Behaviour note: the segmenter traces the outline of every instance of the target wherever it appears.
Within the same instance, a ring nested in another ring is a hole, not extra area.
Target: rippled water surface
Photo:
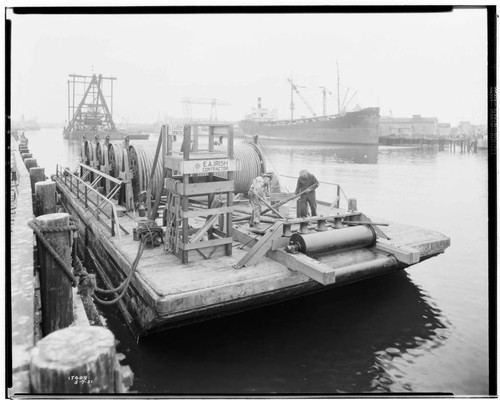
[[[124,352],[136,378],[134,388],[140,393],[248,393],[307,393],[420,392],[445,392],[460,395],[487,394],[489,389],[488,356],[488,190],[487,155],[485,151],[474,154],[450,153],[446,150],[379,147],[304,146],[264,143],[269,168],[274,167],[283,175],[297,176],[300,169],[307,168],[322,182],[318,190],[318,199],[330,200],[333,196],[329,182],[339,183],[346,195],[357,199],[358,209],[369,215],[442,232],[451,238],[451,246],[444,254],[399,272],[264,308],[164,332],[136,341],[128,332],[117,310],[112,308],[103,309],[110,327],[120,341],[118,350]],[[74,166],[78,163],[79,143],[63,142],[60,130],[43,130],[36,133],[28,133],[30,149],[49,175],[57,163]],[[295,188],[295,179],[282,178],[282,182],[292,192]]]

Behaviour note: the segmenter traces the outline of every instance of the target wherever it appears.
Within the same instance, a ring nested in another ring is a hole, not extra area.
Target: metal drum
[[[294,246],[301,253],[307,254],[348,249],[373,246],[376,241],[376,231],[369,225],[365,225],[336,229],[320,232],[307,234],[293,233],[290,239],[290,246]]]

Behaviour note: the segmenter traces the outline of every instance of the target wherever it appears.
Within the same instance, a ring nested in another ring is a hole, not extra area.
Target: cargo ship
[[[347,102],[350,88],[345,94],[344,101],[340,103],[340,81],[337,63],[337,102],[338,107],[337,114],[327,114],[326,100],[327,94],[334,95],[331,91],[324,86],[320,87],[323,93],[323,115],[318,116],[304,97],[299,89],[305,87],[297,84],[292,77],[288,79],[290,86],[290,107],[291,115],[289,120],[276,120],[276,110],[271,111],[261,107],[261,99],[259,96],[257,108],[252,108],[252,113],[248,115],[239,123],[244,136],[269,140],[309,143],[319,143],[361,145],[378,145],[379,107],[363,108],[356,106],[355,110],[347,112],[347,107],[357,93],[354,91]],[[310,118],[304,118],[294,119],[294,93],[299,96],[302,101],[312,115]]]
[[[238,124],[245,137],[257,137],[261,139],[293,142],[314,143],[349,144],[372,145],[378,145],[379,107],[365,108],[358,111],[346,112],[342,114],[321,116],[291,120],[270,120],[268,110],[261,108],[259,103],[259,107]]]

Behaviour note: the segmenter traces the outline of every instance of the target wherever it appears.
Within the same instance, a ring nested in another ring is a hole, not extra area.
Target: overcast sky
[[[487,39],[486,10],[468,10],[437,14],[277,14],[184,15],[12,15],[12,113],[14,118],[36,118],[42,122],[64,122],[67,118],[67,74],[100,74],[117,77],[114,87],[114,117],[117,122],[151,122],[161,116],[184,117],[183,97],[216,98],[231,104],[216,108],[219,119],[239,120],[256,105],[257,97],[262,97],[263,106],[277,110],[280,118],[289,118],[290,88],[287,79],[292,75],[297,84],[305,86],[301,92],[316,113],[322,114],[322,95],[320,86],[327,86],[335,95],[327,98],[329,114],[337,110],[337,59],[339,64],[341,101],[347,91],[357,94],[349,105],[365,107],[379,106],[383,115],[406,117],[415,114],[437,117],[440,122],[449,122],[454,125],[463,120],[478,124],[487,122]],[[210,117],[210,105],[192,105],[192,115],[199,118]],[[297,97],[295,116],[312,116]]]

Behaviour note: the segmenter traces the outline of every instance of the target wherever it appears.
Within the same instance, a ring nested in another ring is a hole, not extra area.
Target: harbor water
[[[344,191],[341,200],[345,205],[344,196],[357,199],[358,209],[374,219],[380,218],[442,232],[451,238],[451,245],[444,254],[399,272],[258,309],[174,329],[136,340],[129,332],[116,307],[101,308],[109,326],[119,341],[118,351],[123,352],[135,375],[133,390],[145,394],[342,394],[374,392],[417,393],[439,392],[460,395],[485,395],[489,392],[488,311],[488,163],[486,151],[470,154],[438,152],[437,148],[355,147],[327,145],[298,145],[262,142],[269,169],[274,168],[282,175],[296,177],[301,169],[308,169],[321,182],[317,192],[318,200],[333,201],[335,189],[327,183],[339,183]],[[74,168],[79,162],[80,143],[63,141],[59,128],[26,133],[33,153],[48,176],[54,173],[56,163]],[[296,179],[282,177],[281,182],[290,192],[295,190]]]

